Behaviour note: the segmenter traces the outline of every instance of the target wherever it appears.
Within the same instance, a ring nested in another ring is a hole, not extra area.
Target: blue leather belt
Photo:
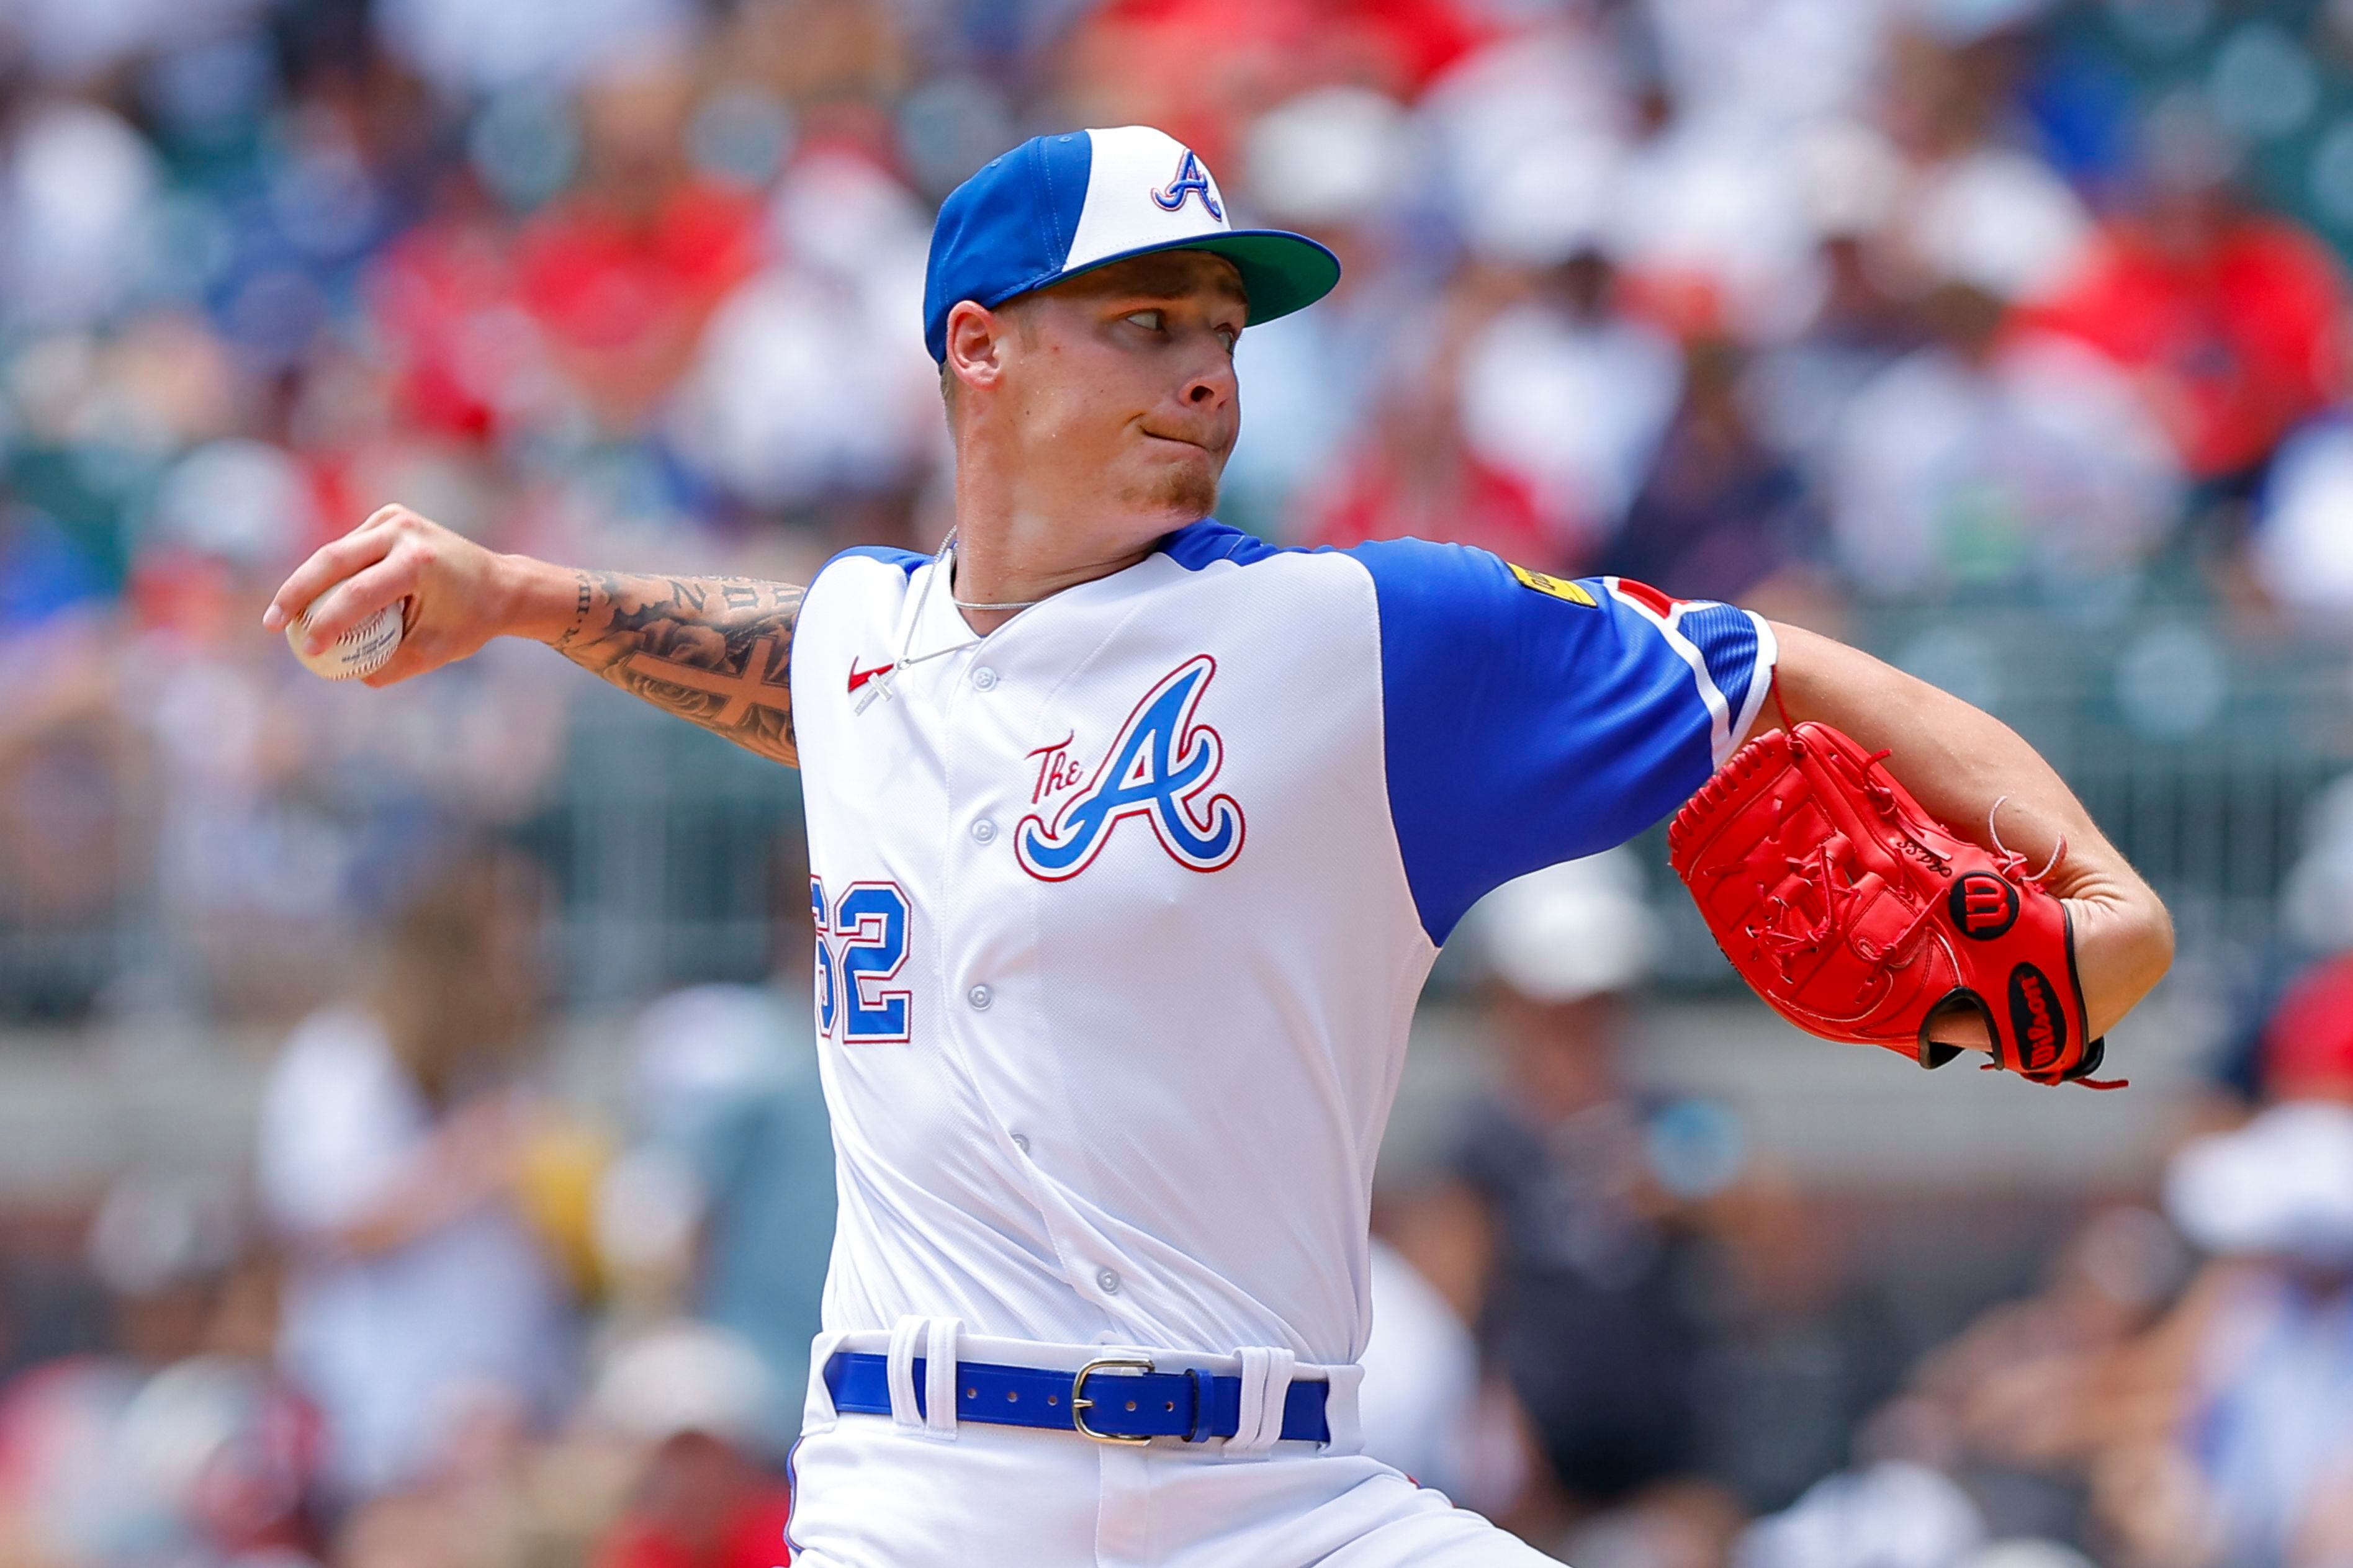
[[[1237,1435],[1242,1379],[1196,1371],[1159,1373],[1144,1358],[1107,1357],[1090,1362],[1074,1373],[982,1363],[957,1363],[957,1420],[1074,1432],[1108,1443],[1140,1444],[1160,1436],[1197,1442]],[[887,1355],[839,1352],[828,1360],[823,1374],[837,1410],[849,1414],[891,1415]],[[1329,1384],[1322,1381],[1293,1381],[1286,1390],[1281,1438],[1323,1443],[1331,1440],[1325,1412]],[[926,1360],[917,1357],[912,1370],[917,1409],[927,1414]]]

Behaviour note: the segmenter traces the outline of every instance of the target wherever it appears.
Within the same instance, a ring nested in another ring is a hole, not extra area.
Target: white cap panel
[[[1223,198],[1207,167],[1184,145],[1155,128],[1132,126],[1087,131],[1092,147],[1088,188],[1064,268],[1077,269],[1113,256],[1147,247],[1229,231]]]

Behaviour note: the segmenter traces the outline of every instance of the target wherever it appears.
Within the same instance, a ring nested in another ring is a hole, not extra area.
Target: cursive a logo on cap
[[[1163,209],[1172,213],[1179,211],[1189,197],[1198,195],[1210,219],[1223,222],[1222,207],[1211,190],[1208,175],[1201,167],[1195,153],[1190,148],[1184,150],[1175,175],[1168,185],[1150,192],[1153,201]]]

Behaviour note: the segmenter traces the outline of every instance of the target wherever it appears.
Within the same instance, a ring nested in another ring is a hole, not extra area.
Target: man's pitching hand
[[[308,608],[312,612],[301,640],[312,651],[322,650],[378,609],[406,597],[401,645],[385,667],[362,679],[371,687],[386,686],[467,657],[501,634],[533,635],[538,621],[561,618],[568,577],[534,561],[496,553],[397,504],[380,509],[353,531],[318,550],[284,582],[263,615],[264,628],[280,631]]]

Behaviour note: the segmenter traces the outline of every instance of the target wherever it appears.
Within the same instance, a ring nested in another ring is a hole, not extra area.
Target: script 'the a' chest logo
[[[1131,713],[1087,784],[1053,810],[1051,821],[1036,815],[1024,817],[1016,832],[1015,856],[1024,870],[1043,880],[1060,881],[1076,876],[1092,863],[1121,823],[1134,816],[1147,820],[1164,849],[1181,865],[1197,871],[1212,872],[1231,863],[1242,847],[1246,827],[1241,809],[1229,795],[1210,793],[1222,762],[1222,741],[1215,728],[1196,721],[1196,711],[1216,672],[1216,660],[1207,654],[1196,656],[1158,681]]]

